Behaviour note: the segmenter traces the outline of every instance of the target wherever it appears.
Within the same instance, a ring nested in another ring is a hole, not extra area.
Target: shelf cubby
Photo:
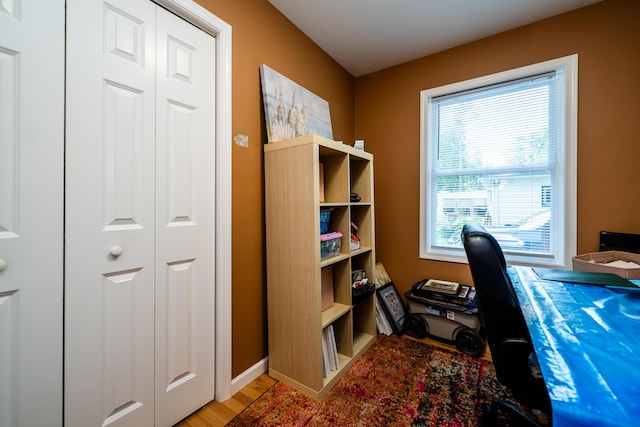
[[[367,161],[356,156],[350,156],[350,192],[357,193],[361,199],[358,203],[371,203],[373,197],[372,188],[372,161]]]
[[[373,207],[370,205],[357,205],[355,206],[351,206],[350,210],[351,214],[351,218],[350,222],[354,223],[358,228],[356,234],[360,240],[362,247],[372,247],[373,245],[374,232],[373,228]]]

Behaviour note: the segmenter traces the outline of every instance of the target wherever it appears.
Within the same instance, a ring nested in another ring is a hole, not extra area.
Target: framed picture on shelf
[[[404,321],[407,312],[403,302],[393,282],[390,282],[377,289],[377,296],[391,325],[394,332],[399,335],[402,334]]]

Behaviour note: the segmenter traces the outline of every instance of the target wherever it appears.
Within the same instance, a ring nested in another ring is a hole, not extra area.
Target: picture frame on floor
[[[406,308],[393,282],[390,282],[377,289],[377,297],[391,325],[394,332],[400,336],[403,332],[403,328],[404,320],[407,314]]]

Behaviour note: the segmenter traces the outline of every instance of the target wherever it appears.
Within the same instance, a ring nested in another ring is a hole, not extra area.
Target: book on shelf
[[[335,337],[334,329],[333,325],[329,325],[329,340],[331,350],[329,354],[331,361],[330,368],[333,370],[339,370],[339,362],[336,342]]]
[[[323,329],[322,338],[323,360],[323,374],[326,378],[331,371],[335,371],[339,369],[339,362],[334,330],[333,325],[329,325]]]
[[[323,365],[323,376],[328,378],[329,374],[329,361],[328,344],[325,335],[324,331],[323,330],[322,343]]]

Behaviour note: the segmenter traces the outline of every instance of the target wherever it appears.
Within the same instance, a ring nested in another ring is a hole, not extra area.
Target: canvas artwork
[[[328,102],[263,64],[260,68],[265,117],[268,139],[269,143],[311,134],[316,134],[333,140],[330,115]]]

